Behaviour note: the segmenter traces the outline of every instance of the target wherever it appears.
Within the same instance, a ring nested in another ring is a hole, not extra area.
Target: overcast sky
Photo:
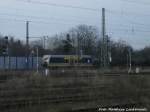
[[[77,25],[84,24],[96,26],[101,33],[101,11],[102,7],[106,8],[106,28],[107,34],[111,36],[112,39],[116,40],[122,40],[126,41],[130,44],[137,49],[142,48],[150,45],[150,22],[149,24],[150,16],[150,2],[147,0],[1,0],[0,7],[0,33],[3,35],[11,35],[17,38],[25,39],[25,21],[30,21],[30,37],[49,35],[49,36],[53,35],[57,33],[64,32],[68,30],[73,27],[76,27]],[[95,8],[97,10],[91,10]]]

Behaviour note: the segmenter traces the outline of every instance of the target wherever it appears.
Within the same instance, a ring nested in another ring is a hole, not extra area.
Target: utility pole
[[[43,36],[43,48],[46,49],[46,41],[45,43],[46,39],[46,36]]]
[[[28,70],[29,66],[29,21],[26,21],[26,67]]]
[[[108,35],[106,35],[106,66],[109,67],[112,60],[111,55],[111,50],[110,39]]]
[[[79,45],[80,47],[79,42],[79,33],[77,33],[77,52],[78,60],[78,65],[79,63],[79,58],[80,60],[79,56],[79,51],[80,49]]]
[[[39,71],[39,50],[37,46],[36,50],[37,56],[37,74]]]
[[[132,69],[132,59],[131,48],[129,48],[129,68],[128,73],[130,73]]]

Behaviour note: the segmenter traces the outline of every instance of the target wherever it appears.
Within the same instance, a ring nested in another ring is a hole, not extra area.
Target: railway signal
[[[5,41],[5,44],[8,45],[8,36],[6,36],[4,37]]]
[[[2,47],[2,53],[3,55],[7,55],[8,53],[8,44],[9,44],[8,40],[8,36],[5,36],[4,39],[4,45]]]
[[[6,45],[2,46],[2,51],[3,55],[6,55],[8,51],[6,46],[4,46]]]

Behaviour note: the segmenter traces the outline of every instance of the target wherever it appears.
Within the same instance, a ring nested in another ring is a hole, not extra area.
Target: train
[[[91,67],[93,65],[93,61],[91,56],[89,55],[80,55],[82,56],[74,55],[44,55],[42,59],[42,63],[43,67],[49,68],[53,68],[68,67]]]

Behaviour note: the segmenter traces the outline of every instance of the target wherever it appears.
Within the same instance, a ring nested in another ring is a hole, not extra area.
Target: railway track
[[[0,80],[0,109],[7,109],[7,107],[12,108],[19,106],[20,107],[36,105],[47,104],[56,104],[60,103],[60,104],[72,102],[76,103],[83,102],[97,102],[97,104],[103,103],[103,101],[109,103],[106,101],[114,100],[114,102],[117,102],[126,101],[126,99],[136,99],[138,97],[136,96],[129,95],[127,90],[122,92],[121,91],[122,88],[116,89],[115,90],[116,85],[112,85],[115,83],[118,85],[116,82],[120,80],[121,81],[127,82],[130,75],[132,79],[135,79],[134,75],[135,76],[148,76],[149,72],[141,75],[137,74],[115,73],[109,73],[97,74],[97,71],[84,71],[80,71],[75,74],[72,75],[72,71],[70,70],[59,73],[59,71],[53,71],[53,73],[57,73],[57,75],[56,76],[51,74],[48,76],[41,76],[37,78],[41,78],[45,77],[43,81],[48,81],[48,85],[43,86],[43,83],[40,83],[41,79],[36,79],[35,75],[32,80],[29,81],[31,82],[24,82],[27,83],[31,83],[31,85],[26,88],[24,86],[19,88],[15,88],[16,87],[18,83],[17,82],[14,86],[10,86],[16,81],[11,79],[18,77],[17,78],[18,81],[25,81],[21,79],[28,78],[26,79],[30,79],[30,74],[21,76],[19,71],[17,75],[11,76],[11,74],[8,74],[8,77],[4,75],[1,75],[0,74],[0,78],[1,76],[5,79]],[[141,87],[139,90],[133,91],[146,96],[147,96],[150,91],[150,90],[149,88],[145,89],[144,87],[142,91]],[[89,112],[94,111],[92,107],[88,109],[90,110],[86,109],[77,110],[77,112],[83,111]],[[33,84],[34,78],[40,82]],[[76,109],[75,109],[71,111],[76,111]],[[9,88],[11,87],[15,87],[13,88]],[[110,94],[113,93],[114,91],[114,94]],[[131,93],[134,95],[136,94]],[[25,83],[20,83],[23,84]]]
[[[127,99],[132,99],[132,97],[130,96],[123,95],[115,96],[110,94],[109,96],[108,92],[111,90],[106,90],[112,87],[98,86],[100,87],[96,86],[98,87],[90,87],[66,88],[55,88],[45,91],[47,92],[42,92],[41,89],[34,89],[31,91],[32,95],[27,97],[23,97],[23,95],[14,96],[17,92],[13,90],[8,91],[8,90],[3,91],[3,93],[1,90],[0,99],[0,108],[13,107],[17,106],[18,105],[22,106],[40,104],[58,103],[76,102],[91,102],[93,101],[98,102],[104,100],[107,102],[107,100],[109,100],[113,99],[114,101],[118,99],[121,101],[123,101]],[[143,91],[144,93],[149,91],[149,89],[147,90],[143,90]],[[142,90],[139,90],[140,93]]]

